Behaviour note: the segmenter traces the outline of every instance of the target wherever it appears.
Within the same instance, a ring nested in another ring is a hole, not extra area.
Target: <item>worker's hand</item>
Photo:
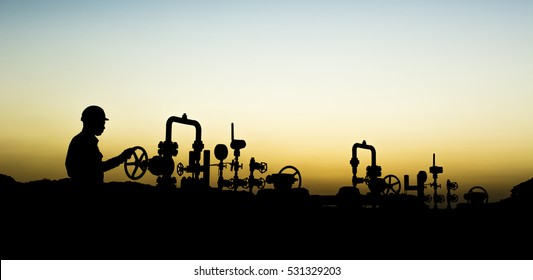
[[[121,159],[123,159],[125,161],[130,158],[134,154],[135,148],[132,147],[132,148],[125,149],[120,155]]]

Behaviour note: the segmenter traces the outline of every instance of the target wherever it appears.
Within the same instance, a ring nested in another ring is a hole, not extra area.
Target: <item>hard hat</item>
[[[104,110],[100,107],[95,105],[92,105],[88,107],[82,112],[81,121],[85,122],[86,121],[99,121],[104,120],[106,121],[110,119],[106,118]]]

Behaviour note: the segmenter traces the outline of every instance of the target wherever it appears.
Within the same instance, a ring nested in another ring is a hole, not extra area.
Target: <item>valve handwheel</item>
[[[265,187],[266,183],[266,181],[262,178],[254,178],[250,183],[249,178],[246,178],[244,179],[246,183],[245,189],[246,188],[250,189],[248,188],[252,187],[250,188],[257,187],[258,189],[262,189]]]
[[[176,169],[178,175],[181,176],[183,175],[185,169],[184,165],[180,162],[179,164],[178,162],[177,169],[177,171]]]
[[[458,202],[459,197],[455,194],[450,194],[448,197],[448,201],[451,202],[455,203]]]
[[[296,167],[288,165],[288,166],[283,167],[279,172],[279,174],[282,174],[283,171],[287,169],[291,169],[295,171],[292,175],[294,176],[292,177],[298,177],[298,179],[296,179],[298,182],[298,187],[296,188],[301,188],[302,180],[302,179],[301,175],[299,171]]]
[[[455,182],[450,182],[450,180],[448,180],[447,183],[447,188],[450,190],[454,190],[454,191],[458,189],[458,184]]]
[[[386,187],[383,191],[383,194],[387,195],[392,194],[399,194],[401,190],[401,184],[399,178],[396,176],[391,174],[386,176],[385,175],[384,179]]]
[[[259,178],[260,185],[256,186],[260,189],[263,189],[265,187],[266,183],[266,182],[263,178]]]
[[[435,196],[435,198],[434,198],[436,203],[442,203],[446,200],[445,199],[444,195],[440,195],[438,194],[433,196]]]
[[[488,203],[488,199],[489,197],[488,193],[485,188],[484,188],[480,186],[474,186],[464,196],[468,203],[472,204],[473,203]]]
[[[260,164],[260,168],[258,169],[261,174],[265,173],[268,169],[268,166],[266,162],[261,162]]]
[[[141,178],[145,173],[147,169],[148,165],[148,157],[147,153],[143,147],[139,146],[134,146],[134,152],[131,157],[124,162],[124,166],[125,172],[128,177],[133,180],[137,180]],[[133,170],[130,172],[128,168],[133,166]],[[133,162],[129,160],[133,158]]]

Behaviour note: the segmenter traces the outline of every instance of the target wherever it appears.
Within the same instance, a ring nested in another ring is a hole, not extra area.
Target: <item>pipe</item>
[[[366,144],[366,141],[363,141],[363,143],[355,143],[352,148],[352,158],[357,159],[357,148],[366,149],[370,150],[371,152],[371,165],[374,166],[376,165],[376,151],[374,147]]]
[[[171,116],[167,119],[166,126],[166,138],[165,143],[172,143],[172,125],[174,122],[194,126],[196,130],[196,137],[194,142],[192,146],[193,150],[189,154],[189,165],[193,170],[193,177],[198,178],[201,171],[199,164],[201,153],[204,147],[201,138],[201,124],[197,121],[188,119],[186,114],[184,113],[182,117]]]
[[[208,187],[210,187],[210,165],[211,167],[210,160],[210,152],[209,150],[205,150],[203,151],[204,165],[202,171],[203,171],[203,175],[204,185]]]
[[[201,142],[201,134],[202,132],[200,124],[198,121],[188,119],[186,114],[183,114],[183,117],[179,118],[181,117],[172,116],[167,119],[166,126],[166,141],[172,141],[172,125],[174,122],[194,126],[196,130],[196,135],[195,142]]]

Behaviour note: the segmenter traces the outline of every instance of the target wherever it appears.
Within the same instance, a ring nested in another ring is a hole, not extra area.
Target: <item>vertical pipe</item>
[[[203,155],[204,160],[203,173],[203,182],[206,187],[210,187],[210,151],[208,150],[204,150]]]
[[[409,182],[409,175],[404,175],[404,193],[407,193],[407,191],[410,187]]]

